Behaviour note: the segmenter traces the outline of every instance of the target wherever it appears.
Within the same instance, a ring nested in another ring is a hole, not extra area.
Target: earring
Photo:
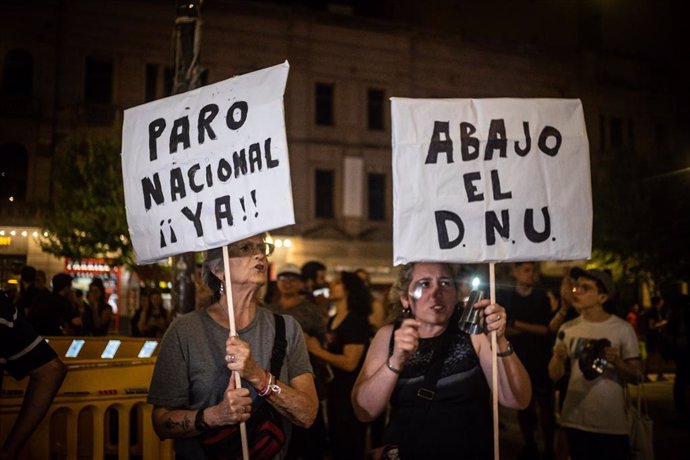
[[[412,315],[411,308],[409,307],[405,308],[404,306],[402,310],[403,316],[403,317],[408,318],[412,317]]]
[[[225,291],[224,284],[225,283],[221,283],[220,288],[219,290],[221,295],[223,295]]]

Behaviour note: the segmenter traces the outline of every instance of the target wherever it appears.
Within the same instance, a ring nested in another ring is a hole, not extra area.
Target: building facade
[[[442,1],[423,6],[411,1],[352,2],[266,2],[205,0],[202,11],[203,28],[201,58],[205,82],[212,83],[288,60],[290,64],[285,106],[296,224],[273,232],[273,238],[290,241],[277,250],[273,261],[302,263],[316,258],[333,270],[367,267],[378,284],[392,282],[392,198],[390,97],[443,98],[517,97],[580,98],[584,107],[591,153],[593,186],[604,183],[631,158],[648,166],[650,172],[672,170],[687,160],[687,143],[682,134],[686,114],[680,112],[675,80],[657,66],[666,59],[636,26],[641,26],[660,43],[672,43],[673,19],[662,1],[654,7],[642,5],[622,16],[622,5],[608,5],[592,0],[569,1],[461,2]],[[37,218],[51,201],[51,160],[58,145],[73,134],[120,135],[123,110],[170,94],[172,83],[172,36],[176,2],[157,0],[102,0],[30,0],[23,2],[2,2],[6,21],[0,33],[0,159],[2,163],[0,215],[0,231],[36,231]],[[27,261],[54,272],[61,262],[40,260],[34,243],[13,239],[0,247],[4,283]]]

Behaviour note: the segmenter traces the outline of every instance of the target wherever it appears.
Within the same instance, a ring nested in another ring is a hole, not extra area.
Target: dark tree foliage
[[[601,159],[592,167],[592,185],[594,212],[593,235],[593,248],[600,257],[622,265],[624,278],[632,281],[637,272],[650,272],[660,281],[686,276],[688,265],[688,246],[687,241],[689,229],[687,195],[690,190],[683,181],[667,180],[661,175],[656,175],[651,168],[642,161],[636,161],[632,152],[624,152]]]
[[[52,163],[52,191],[51,210],[42,220],[42,231],[48,232],[48,236],[41,245],[44,250],[57,256],[79,260],[92,257],[104,257],[110,260],[112,265],[130,265],[133,260],[133,251],[129,239],[125,208],[119,143],[110,138],[72,140],[65,143],[57,150]]]

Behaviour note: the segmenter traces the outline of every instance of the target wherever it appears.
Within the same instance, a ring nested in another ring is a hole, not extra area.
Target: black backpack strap
[[[284,316],[274,313],[275,325],[276,330],[275,335],[270,366],[270,371],[277,379],[280,375],[280,371],[283,363],[287,348],[287,345]]]

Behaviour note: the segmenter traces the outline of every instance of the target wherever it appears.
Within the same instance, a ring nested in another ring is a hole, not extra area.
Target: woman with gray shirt
[[[230,336],[222,253],[221,248],[208,251],[204,267],[204,279],[217,300],[207,308],[183,315],[174,321],[163,338],[147,400],[154,405],[153,418],[154,429],[161,438],[174,438],[177,459],[199,459],[214,458],[214,450],[241,452],[236,427],[246,421],[250,453],[256,444],[251,418],[268,413],[281,424],[284,436],[277,444],[278,451],[266,456],[252,454],[252,458],[284,458],[292,424],[305,427],[313,423],[318,404],[312,371],[301,329],[294,319],[273,314],[259,306],[259,292],[266,282],[269,256],[274,247],[263,240],[263,235],[257,235],[229,245],[231,287],[237,336]],[[278,330],[283,330],[284,349],[279,372],[273,371],[272,358]],[[243,387],[235,388],[233,372],[239,373]],[[213,444],[217,442],[230,442],[219,449]]]

